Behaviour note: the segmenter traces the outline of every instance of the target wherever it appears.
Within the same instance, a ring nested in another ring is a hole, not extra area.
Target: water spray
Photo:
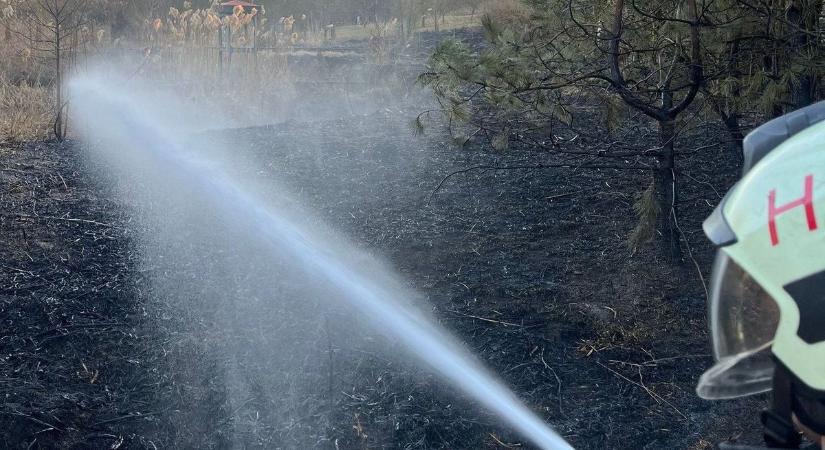
[[[84,138],[105,151],[118,152],[139,152],[141,158],[149,159],[173,172],[181,181],[201,194],[219,216],[233,217],[233,225],[255,236],[258,242],[273,252],[290,257],[306,272],[314,275],[336,290],[340,298],[366,316],[374,325],[403,343],[406,349],[461,390],[492,411],[540,448],[546,450],[562,450],[573,449],[569,444],[516,398],[514,394],[485,370],[451,335],[404,302],[398,300],[398,292],[370,273],[347,264],[332,251],[323,248],[308,226],[302,226],[299,220],[275,210],[243,187],[215,162],[185,149],[182,142],[163,121],[146,113],[138,98],[106,83],[87,78],[72,83],[75,111],[82,124]]]

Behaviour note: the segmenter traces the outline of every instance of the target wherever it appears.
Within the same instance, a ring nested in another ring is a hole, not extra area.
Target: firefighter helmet
[[[786,430],[793,413],[805,426],[825,435],[825,420],[817,419],[825,409],[825,101],[770,121],[750,133],[744,141],[745,162],[743,176],[704,224],[705,233],[719,248],[712,277],[709,304],[709,318],[716,364],[703,374],[697,388],[698,395],[707,399],[735,398],[774,389],[774,408],[763,417],[769,438],[780,443],[786,438],[793,441],[792,430]]]

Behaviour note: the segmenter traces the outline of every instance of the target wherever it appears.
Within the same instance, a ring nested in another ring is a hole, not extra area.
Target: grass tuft
[[[0,74],[0,141],[6,141],[17,142],[44,139],[49,136],[53,118],[53,100],[48,88],[41,86],[33,86],[24,81],[17,83],[11,82]]]

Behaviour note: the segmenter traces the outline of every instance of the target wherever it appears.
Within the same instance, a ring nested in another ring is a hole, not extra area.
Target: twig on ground
[[[475,319],[487,322],[499,324],[506,326],[522,327],[521,325],[509,322],[496,320],[482,317],[463,313],[456,311],[452,310],[448,310],[448,311],[458,315]]]
[[[598,361],[595,363],[606,369],[618,377],[642,389],[653,399],[658,403],[663,403],[671,408],[680,416],[686,420],[689,420],[687,416],[680,411],[677,407],[667,400],[647,387],[641,382],[637,382],[632,380],[613,369],[605,365]]]
[[[550,370],[557,382],[557,389],[558,403],[560,414],[566,416],[562,407],[562,394],[561,396],[562,388],[562,383],[560,378],[552,367],[545,361],[544,357],[544,353],[545,349],[543,347],[541,353],[540,358],[546,369]]]
[[[129,414],[122,416],[118,417],[97,422],[91,425],[91,427],[94,427],[102,425],[121,421],[136,418],[140,418],[152,416],[156,415],[161,413],[163,411],[152,411],[154,412],[141,413]]]
[[[560,198],[562,198],[574,195],[581,192],[582,191],[574,191],[576,192],[571,192],[560,194],[545,197],[545,200],[552,200]]]
[[[718,191],[711,183],[697,179],[689,174],[683,170],[680,170],[677,172],[685,176],[695,182],[701,184],[705,185],[711,188],[714,192],[718,199],[722,199],[723,197]]]
[[[64,178],[60,172],[56,172],[56,173],[60,179],[63,185],[66,190],[69,190],[69,188]]]
[[[0,411],[0,414],[12,415],[26,418],[38,424],[48,427],[48,429],[52,429],[58,431],[63,431],[62,429],[56,426],[49,423],[27,414],[20,412],[13,411],[9,412],[5,411]],[[41,431],[47,431],[43,430]]]
[[[72,222],[82,223],[86,223],[110,228],[122,228],[116,225],[100,222],[92,220],[64,217],[47,216],[39,215],[17,214],[13,214],[13,216],[24,218],[54,220]]]
[[[710,300],[709,291],[700,266],[693,254],[692,248],[688,239],[684,232],[681,228],[679,224],[676,212],[674,207],[671,207],[671,213],[674,225],[684,241],[688,252],[688,254],[695,267],[704,291],[706,300]],[[676,181],[676,173],[671,168],[672,174],[673,186],[672,190],[673,194],[673,203],[675,203]]]
[[[498,444],[506,448],[514,448],[521,447],[521,443],[508,444],[503,442],[499,439],[492,433],[488,433],[491,438]]]

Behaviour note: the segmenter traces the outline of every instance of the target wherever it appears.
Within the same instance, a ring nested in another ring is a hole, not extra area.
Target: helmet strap
[[[771,408],[763,411],[760,418],[764,428],[764,438],[768,447],[773,448],[798,449],[802,439],[793,424],[793,399],[794,391],[792,379],[781,364],[777,364],[773,377],[773,391]]]

